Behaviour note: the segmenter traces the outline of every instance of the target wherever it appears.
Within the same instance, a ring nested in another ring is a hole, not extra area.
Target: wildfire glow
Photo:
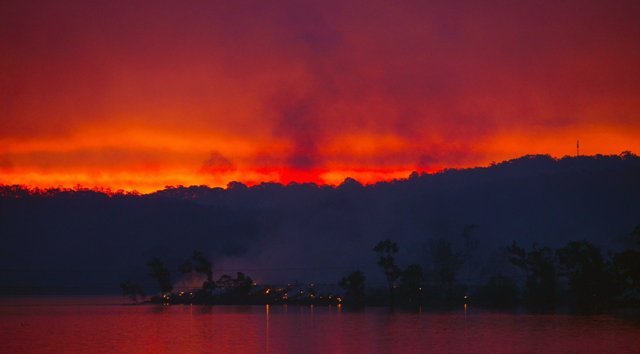
[[[139,1],[124,8],[112,3],[4,1],[0,6],[0,184],[23,184],[35,187],[82,186],[151,192],[169,185],[226,186],[230,181],[339,184],[348,176],[366,184],[408,176],[413,171],[435,171],[445,168],[479,166],[528,154],[574,155],[576,139],[581,139],[581,154],[617,154],[624,151],[640,152],[640,53],[637,3],[586,1],[558,4],[523,1],[507,5],[490,3],[480,7],[471,1],[454,5],[429,3],[398,6],[385,2],[364,7],[311,1],[304,6],[286,0],[266,7],[261,1],[246,7],[223,1],[187,5]]]

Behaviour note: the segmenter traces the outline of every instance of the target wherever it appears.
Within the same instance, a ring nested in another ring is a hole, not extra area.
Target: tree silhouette
[[[620,287],[622,292],[631,295],[635,293],[635,297],[638,297],[640,293],[640,251],[629,249],[621,252],[613,256],[613,263]]]
[[[152,257],[147,263],[147,264],[150,269],[149,275],[157,281],[161,291],[163,294],[170,293],[173,289],[170,277],[170,272],[168,269],[160,259],[156,257]]]
[[[379,258],[377,263],[383,270],[389,287],[390,303],[393,305],[395,301],[395,292],[396,282],[400,274],[400,269],[395,263],[394,255],[398,253],[398,247],[396,243],[388,239],[380,242],[372,249],[378,254]]]
[[[247,296],[251,291],[255,285],[255,284],[251,277],[248,276],[241,272],[237,272],[236,278],[234,278],[226,274],[222,275],[216,283],[217,287],[224,289],[224,293],[227,298],[231,301],[240,302],[245,301]]]
[[[203,289],[211,289],[215,288],[215,283],[213,280],[212,264],[210,260],[201,252],[197,251],[193,251],[191,259],[186,261],[180,268],[180,271],[185,274],[193,272],[194,271],[206,275],[207,279],[202,285]]]
[[[637,249],[628,249],[613,255],[613,266],[619,293],[617,300],[623,303],[627,306],[640,306],[640,251]],[[640,226],[638,226],[631,235],[635,240],[636,245],[640,245]]]
[[[613,284],[611,274],[601,254],[600,249],[591,243],[584,241],[575,241],[556,251],[559,263],[561,266],[561,274],[567,276],[569,280],[569,292],[572,297],[573,303],[580,309],[596,309],[605,305],[612,295]]]
[[[237,272],[237,274],[235,282],[235,286],[236,290],[242,294],[246,294],[249,293],[254,286],[254,282],[251,277],[246,275],[242,272]]]
[[[400,288],[403,295],[405,299],[409,305],[416,305],[420,303],[422,292],[422,283],[424,279],[422,267],[417,264],[412,264],[407,267],[407,269],[401,272],[400,279]]]
[[[551,249],[547,247],[540,248],[534,244],[533,249],[528,252],[514,243],[507,248],[508,258],[511,263],[524,271],[526,275],[526,280],[527,300],[531,306],[546,308],[555,306],[556,278],[555,257]]]
[[[464,262],[464,259],[453,252],[453,248],[450,241],[443,239],[437,239],[432,245],[432,250],[431,255],[433,260],[434,272],[437,280],[441,285],[445,287],[447,300],[450,301],[453,296],[453,286],[457,273]]]
[[[341,279],[338,284],[341,288],[345,290],[346,294],[345,302],[351,304],[358,306],[363,304],[364,300],[365,292],[365,282],[366,278],[362,272],[358,270],[353,272],[346,276]]]

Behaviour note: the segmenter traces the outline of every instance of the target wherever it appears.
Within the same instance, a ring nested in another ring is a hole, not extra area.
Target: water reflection
[[[265,319],[266,317],[265,326],[265,353],[269,353],[270,344],[269,343],[270,332],[269,331],[269,315],[270,305],[266,303],[265,308]]]
[[[639,323],[607,315],[586,316],[520,314],[485,312],[463,305],[458,312],[437,313],[421,310],[410,313],[379,308],[367,308],[357,312],[338,306],[331,307],[276,305],[254,306],[98,306],[0,307],[0,340],[4,352],[131,352],[302,353],[387,353],[466,352],[482,353],[505,352],[515,353],[532,352],[600,352],[631,353],[640,348]]]

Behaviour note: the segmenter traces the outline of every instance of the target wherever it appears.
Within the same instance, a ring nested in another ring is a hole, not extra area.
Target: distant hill
[[[542,245],[559,246],[571,240],[589,240],[608,250],[624,247],[625,236],[640,223],[640,158],[628,152],[618,156],[591,156],[556,159],[545,155],[527,156],[486,167],[445,171],[435,174],[413,174],[407,179],[364,186],[349,178],[338,187],[297,184],[284,185],[267,183],[251,187],[235,182],[226,189],[202,187],[172,187],[147,195],[110,194],[86,190],[73,191],[65,190],[34,191],[18,186],[0,186],[0,292],[40,291],[93,293],[118,291],[118,283],[125,279],[147,281],[145,262],[151,256],[162,257],[173,270],[197,248],[214,259],[216,273],[244,271],[259,281],[286,281],[293,280],[335,283],[346,271],[362,269],[373,284],[380,280],[371,248],[380,239],[391,238],[402,248],[397,258],[401,264],[416,262],[429,266],[429,243],[436,238],[449,239],[458,251],[467,254],[470,260],[462,276],[471,279],[507,270],[501,251],[514,240],[527,248],[535,242]]]

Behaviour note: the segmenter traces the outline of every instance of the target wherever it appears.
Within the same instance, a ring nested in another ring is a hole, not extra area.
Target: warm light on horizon
[[[189,173],[184,171],[180,173],[163,173],[159,174],[147,173],[80,174],[65,174],[49,173],[45,174],[29,173],[18,173],[14,175],[8,173],[0,172],[0,181],[13,181],[8,183],[2,182],[0,185],[20,185],[28,188],[49,189],[53,188],[72,189],[87,189],[99,191],[112,191],[136,192],[147,194],[155,192],[169,187],[188,186],[201,186],[227,188],[231,182],[239,182],[251,187],[263,183],[279,183],[285,185],[292,183],[314,183],[318,185],[338,186],[347,179],[351,178],[364,185],[370,185],[379,182],[408,179],[413,172],[433,174],[450,168],[459,169],[478,167],[487,167],[492,164],[510,160],[506,159],[477,165],[435,168],[431,169],[420,168],[410,169],[365,169],[314,171],[304,171],[300,173],[286,169],[266,171],[237,171],[220,173],[215,176],[204,176],[200,173]],[[543,154],[554,158],[571,157],[576,155],[553,156],[548,154]],[[594,156],[581,154],[581,157]],[[624,149],[621,153],[626,152],[632,152]],[[618,154],[600,154],[604,155],[620,155]],[[514,157],[518,158],[526,155]]]
[[[637,44],[637,16],[621,7],[595,2],[577,7],[522,3],[517,6],[459,4],[466,11],[452,11],[451,5],[432,3],[398,6],[380,2],[363,7],[319,2],[307,8],[285,2],[257,9],[216,1],[191,6],[141,1],[124,8],[116,3],[3,3],[0,69],[0,184],[23,184],[42,188],[83,186],[151,192],[172,185],[226,186],[232,180],[254,185],[263,182],[309,182],[336,185],[349,176],[365,184],[406,177],[410,172],[481,166],[530,154],[575,155],[575,140],[580,139],[581,155],[616,154],[627,150],[640,152],[640,69],[640,48]]]

